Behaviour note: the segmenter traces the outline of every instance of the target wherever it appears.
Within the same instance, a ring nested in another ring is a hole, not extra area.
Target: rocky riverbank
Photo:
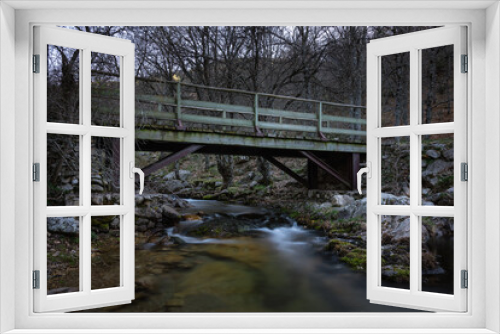
[[[145,192],[149,195],[136,195],[136,216],[135,220],[136,244],[139,249],[145,249],[168,243],[183,243],[179,238],[171,239],[166,230],[175,226],[192,236],[207,238],[228,238],[248,235],[258,226],[251,222],[252,215],[235,222],[234,215],[207,215],[203,212],[178,213],[190,205],[186,198],[223,201],[267,208],[276,212],[282,212],[285,216],[275,216],[262,226],[272,228],[291,218],[307,228],[321,231],[331,240],[324,250],[336,253],[341,260],[356,270],[366,270],[366,199],[352,191],[318,190],[308,190],[277,169],[272,169],[273,183],[266,185],[262,184],[263,178],[258,172],[256,159],[248,157],[235,157],[234,182],[230,187],[223,188],[222,179],[217,173],[213,160],[204,168],[193,168],[200,165],[202,156],[194,155],[187,158],[179,165],[179,169],[153,175],[147,179]],[[422,144],[422,200],[424,205],[453,205],[453,153],[452,142]],[[389,280],[403,282],[408,280],[409,264],[409,217],[397,216],[381,216],[383,275]],[[409,148],[406,142],[388,141],[383,144],[382,189],[382,205],[409,205]],[[49,270],[57,277],[63,277],[65,272],[78,270],[78,240],[79,222],[77,217],[48,218],[48,242]],[[438,238],[453,239],[453,220],[448,218],[422,217],[423,256],[422,261],[424,275],[440,275],[447,270],[442,257],[430,245]],[[95,217],[92,221],[92,237],[101,249],[94,248],[93,254],[106,251],[106,247],[117,242],[100,242],[106,240],[117,240],[119,233],[119,217]],[[119,195],[115,193],[109,175],[92,174],[92,205],[114,205],[119,203]],[[68,175],[62,179],[57,205],[74,205],[78,194],[78,178]],[[307,173],[300,159],[284,159],[286,164],[298,174]]]

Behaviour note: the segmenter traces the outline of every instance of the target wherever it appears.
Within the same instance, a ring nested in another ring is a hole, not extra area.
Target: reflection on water
[[[293,223],[275,228],[264,227],[256,228],[250,236],[236,237],[228,239],[200,238],[175,233],[173,229],[168,230],[170,238],[178,238],[181,242],[145,249],[136,250],[136,299],[130,304],[90,311],[123,312],[390,312],[400,312],[408,310],[371,304],[366,299],[366,282],[364,273],[354,272],[338,261],[336,257],[322,251],[327,239],[313,231],[309,231]],[[208,206],[217,212],[231,213],[235,206],[220,206],[212,201],[204,201],[189,210],[198,211],[202,205],[204,212],[209,212]],[[246,213],[262,210],[244,207]],[[242,213],[241,206],[237,212]]]

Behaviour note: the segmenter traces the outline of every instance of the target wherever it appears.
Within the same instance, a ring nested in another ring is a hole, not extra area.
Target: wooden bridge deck
[[[252,148],[256,148],[275,151],[278,150],[283,150],[288,152],[281,152],[280,156],[295,156],[294,151],[342,152],[349,153],[366,153],[366,145],[359,143],[346,143],[306,138],[284,138],[243,135],[212,132],[192,131],[182,131],[159,129],[142,129],[136,131],[137,150],[146,151],[164,151],[166,147],[175,147],[175,144],[199,144],[215,146],[231,146],[242,147],[242,155],[251,155],[249,154],[244,154],[245,150]],[[219,154],[230,154],[229,150],[220,150]]]

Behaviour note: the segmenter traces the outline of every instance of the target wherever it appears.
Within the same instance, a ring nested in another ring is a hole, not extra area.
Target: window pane
[[[394,126],[409,125],[410,82],[409,78],[410,74],[410,53],[406,52],[381,57],[381,107],[382,112],[381,123],[381,127]]]
[[[80,120],[79,101],[80,86],[79,82],[80,72],[80,50],[52,45],[47,45],[47,121],[51,122],[79,124]]]
[[[453,45],[449,45],[427,49],[421,51],[422,77],[422,124],[446,122],[453,122],[454,118],[454,59],[454,49]]]
[[[91,144],[92,152],[91,199],[92,205],[109,205],[120,204],[120,138],[96,137],[92,137]]]
[[[409,289],[410,267],[410,216],[381,216],[381,271],[382,275],[381,280],[381,286],[388,287],[393,287],[403,289]]]
[[[453,239],[454,229],[454,219],[445,217],[422,217],[422,291],[450,294],[454,294],[453,280],[454,282],[454,243]]]
[[[441,134],[441,135],[422,136],[422,205],[429,205],[450,206],[454,206],[454,150],[453,146],[454,134]]]
[[[79,224],[79,217],[56,217],[52,218],[47,218],[47,288],[48,294],[59,294],[79,291]]]
[[[80,178],[80,145],[80,141],[79,136],[71,135],[47,134],[47,206],[65,206],[80,205],[80,188],[79,184]]]
[[[409,205],[410,187],[410,140],[408,136],[403,137],[381,138],[381,191],[382,189],[381,202],[382,205]]]
[[[92,91],[91,124],[94,125],[120,127],[120,57],[101,53],[92,52]]]
[[[120,286],[120,229],[120,216],[93,216],[91,219],[92,230],[91,239],[92,258],[91,263],[91,289],[111,288]]]

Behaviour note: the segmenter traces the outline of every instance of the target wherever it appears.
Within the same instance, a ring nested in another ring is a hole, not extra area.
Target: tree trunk
[[[223,179],[223,181],[222,188],[225,189],[231,186],[231,185],[233,181],[233,173],[234,163],[233,156],[227,155],[218,155],[216,156],[217,162],[217,167],[219,172]]]
[[[262,157],[259,156],[257,162],[259,171],[262,176],[260,183],[267,186],[268,184],[269,186],[272,182],[272,169],[270,164],[267,160]]]

